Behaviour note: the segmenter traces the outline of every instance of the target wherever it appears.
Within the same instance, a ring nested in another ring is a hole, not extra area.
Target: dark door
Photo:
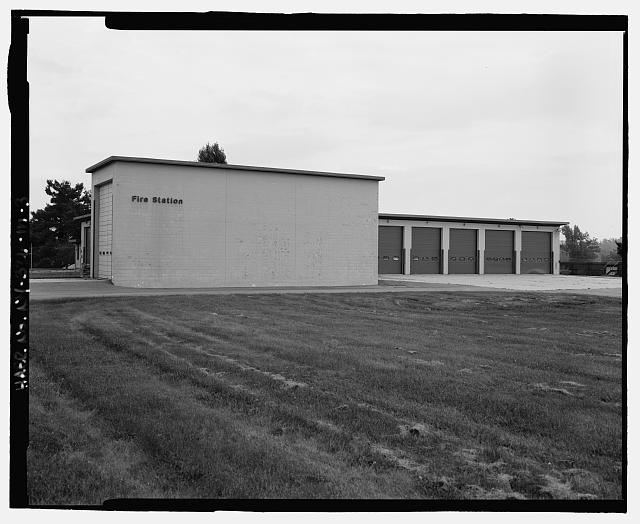
[[[477,230],[471,229],[450,229],[449,255],[448,259],[449,271],[450,274],[473,274],[477,272],[476,266],[477,260]]]
[[[413,274],[436,274],[441,273],[441,228],[416,227],[412,227],[412,240],[410,272]]]
[[[379,226],[379,239],[378,262],[379,260],[378,270],[379,274],[402,274],[403,226]]]
[[[526,231],[522,231],[521,265],[520,270],[521,274],[548,274],[552,273],[552,248],[551,241],[552,237],[550,232]]]
[[[83,262],[82,260],[84,266],[89,267],[90,263],[91,243],[91,228],[88,226],[84,228],[84,237],[83,258]]]
[[[514,273],[514,231],[500,230],[485,230],[484,274],[510,274]]]

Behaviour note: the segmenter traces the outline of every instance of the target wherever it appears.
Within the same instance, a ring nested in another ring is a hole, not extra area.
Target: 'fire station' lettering
[[[183,204],[183,199],[178,199],[171,197],[161,197],[155,196],[150,199],[144,196],[132,195],[131,200],[132,202],[141,203],[146,203],[150,201],[153,203],[168,204],[179,204],[179,205]]]

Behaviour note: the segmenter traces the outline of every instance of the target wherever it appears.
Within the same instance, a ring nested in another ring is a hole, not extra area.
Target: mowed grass
[[[620,298],[528,293],[386,293],[378,294],[237,295],[106,298],[32,303],[30,322],[30,444],[28,454],[28,489],[31,504],[98,504],[109,498],[134,497],[188,498],[423,498],[614,499],[622,497],[622,422],[621,393],[622,309]]]
[[[77,269],[71,270],[72,269],[44,268],[31,268],[29,271],[29,278],[32,279],[64,278],[79,278],[83,275],[81,269]]]

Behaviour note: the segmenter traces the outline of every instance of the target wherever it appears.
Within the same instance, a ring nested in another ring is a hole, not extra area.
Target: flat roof
[[[460,222],[467,223],[481,223],[498,224],[548,226],[555,226],[568,225],[570,222],[558,221],[545,221],[527,220],[505,219],[470,217],[441,216],[429,215],[395,214],[385,213],[379,213],[379,219],[407,220],[422,221]]]
[[[228,164],[220,164],[201,162],[174,160],[149,158],[120,156],[109,156],[109,157],[87,168],[84,172],[92,173],[114,162],[123,162],[153,164],[172,165],[195,167],[202,168],[225,169],[251,171],[270,173],[276,173],[331,177],[361,179],[379,181],[385,180],[384,177],[354,174],[302,170],[255,166],[251,166]]]

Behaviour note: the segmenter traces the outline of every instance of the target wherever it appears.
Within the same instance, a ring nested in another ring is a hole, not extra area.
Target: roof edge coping
[[[118,156],[109,156],[101,161],[85,169],[85,173],[93,173],[110,164],[118,161],[123,162],[155,164],[184,166],[204,168],[225,169],[290,174],[294,174],[314,176],[322,176],[342,178],[348,178],[381,181],[385,180],[385,177],[356,174],[315,171],[279,168],[256,166],[252,166],[229,164],[220,164],[201,162],[137,157]]]
[[[433,221],[453,222],[472,223],[502,224],[523,225],[532,225],[555,226],[568,225],[570,222],[560,221],[546,221],[510,219],[485,218],[479,217],[465,217],[447,216],[425,215],[397,214],[389,213],[378,213],[379,219],[402,220]]]

